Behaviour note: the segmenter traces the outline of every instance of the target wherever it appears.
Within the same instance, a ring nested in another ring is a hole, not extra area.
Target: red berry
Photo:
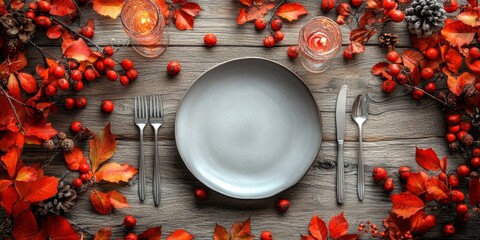
[[[80,174],[80,179],[81,179],[83,183],[88,182],[89,178],[89,177],[88,173],[82,173],[84,174]]]
[[[257,30],[262,30],[266,28],[267,22],[264,18],[257,18],[255,21],[254,25]]]
[[[131,82],[132,80],[132,82],[136,80],[138,76],[138,74],[137,70],[133,69],[131,69],[127,71],[126,74],[126,75]]]
[[[450,133],[456,133],[460,131],[460,125],[449,125],[448,128]]]
[[[343,53],[343,58],[347,60],[348,60],[352,59],[354,54],[353,53],[350,49],[346,48]]]
[[[396,6],[397,5],[395,0],[383,0],[383,8],[387,9],[388,10],[394,9]]]
[[[81,179],[80,178],[76,178],[72,180],[72,186],[76,188],[78,188],[82,187],[83,183]]]
[[[172,61],[168,63],[167,68],[167,72],[170,76],[174,76],[178,74],[181,70],[181,66],[179,62],[175,61]],[[128,72],[127,75],[128,77]]]
[[[83,82],[81,81],[77,81],[79,82],[75,82],[74,85],[74,91],[78,91],[77,92],[82,90],[84,86]]]
[[[396,86],[396,85],[395,81],[387,79],[388,80],[385,80],[382,84],[382,88],[383,92],[387,93],[391,93],[395,90]]]
[[[136,225],[137,220],[136,219],[134,216],[130,215],[126,215],[124,219],[123,224],[127,229],[133,229]]]
[[[78,67],[78,63],[76,61],[72,60],[71,60],[67,62],[69,63],[68,64],[70,69],[76,69]]]
[[[124,59],[123,61],[122,59],[121,65],[124,70],[127,71],[133,68],[134,64],[133,61],[132,61],[128,59]]]
[[[428,67],[427,67],[423,69],[422,70],[421,72],[421,76],[424,80],[428,80],[432,78],[434,74],[434,70],[432,68]]]
[[[447,133],[446,135],[446,139],[448,143],[451,143],[456,141],[456,135],[452,133]]]
[[[402,73],[399,73],[396,77],[395,75],[395,80],[401,85],[403,85],[407,83],[408,81],[408,79],[406,75]]]
[[[385,169],[380,167],[376,167],[373,169],[372,176],[375,182],[376,181],[385,181],[388,177],[388,175]]]
[[[445,0],[443,4],[444,8],[447,13],[451,13],[455,12],[458,8],[458,4],[456,0]]]
[[[457,134],[457,139],[461,141],[462,141],[465,134],[467,134],[467,132],[463,131],[459,131]]]
[[[111,46],[105,46],[103,50],[103,51],[105,55],[105,56],[110,57],[114,54],[115,51],[113,47]]]
[[[428,59],[432,60],[436,60],[438,57],[439,53],[437,49],[435,48],[429,48],[427,49],[425,54]]]
[[[271,23],[271,28],[273,31],[277,31],[281,29],[283,25],[283,21],[279,18],[275,18]]]
[[[470,47],[469,53],[469,57],[472,58],[480,58],[480,49],[477,47],[472,47],[471,49]]]
[[[35,12],[31,11],[27,11],[29,12],[25,13],[25,17],[29,19],[35,20],[37,16],[36,16]]]
[[[480,158],[478,157],[473,157],[470,162],[471,166],[474,168],[480,168]]]
[[[399,65],[395,63],[391,63],[393,64],[389,64],[386,71],[387,71],[388,74],[392,76],[397,76],[400,72],[401,70]]]
[[[65,73],[65,68],[59,65],[56,66],[51,69],[51,71],[52,75],[56,78],[60,78],[64,77]]]
[[[106,74],[107,79],[110,81],[116,81],[118,78],[118,73],[116,71],[112,70],[108,70]]]
[[[470,168],[468,166],[464,165],[460,165],[457,169],[456,172],[458,176],[459,177],[463,178],[467,177],[470,173]]]
[[[437,221],[436,222],[436,217],[433,215],[425,215],[423,219],[423,226],[422,226],[425,232],[431,229],[435,226]]]
[[[52,24],[50,18],[49,18],[45,16],[38,16],[35,20],[36,25],[40,27],[47,28],[49,28],[51,25]]]
[[[453,175],[449,175],[448,178],[448,184],[449,184],[451,188],[455,188],[458,187],[459,183],[458,177],[457,176],[452,174]]]
[[[51,84],[50,84],[46,86],[45,90],[45,94],[48,96],[55,96],[57,93],[57,87],[55,85]]]
[[[271,240],[273,239],[272,234],[271,232],[267,230],[268,231],[264,231],[261,233],[260,240]]]
[[[70,78],[73,80],[77,82],[82,80],[83,76],[81,72],[82,71],[77,70],[73,70],[70,74]]]
[[[100,59],[98,60],[94,63],[94,67],[96,71],[100,72],[104,72],[106,68],[105,67],[104,61]]]
[[[457,204],[462,203],[464,202],[465,198],[465,197],[464,193],[458,190],[452,190],[451,194],[451,198],[452,202]]]
[[[400,58],[400,56],[397,51],[389,51],[386,56],[387,60],[393,63],[397,62]]]
[[[125,240],[137,240],[137,235],[133,233],[129,233],[125,236]]]
[[[359,7],[363,2],[363,0],[351,0],[352,5],[355,7]]]
[[[217,42],[217,38],[215,34],[211,33],[209,33],[204,36],[204,42],[206,46],[210,47],[215,46]]]
[[[92,69],[89,69],[85,70],[83,74],[85,79],[89,81],[91,81],[95,80],[96,76],[94,70]]]
[[[92,38],[94,35],[94,29],[92,27],[88,26],[85,26],[81,28],[81,33],[84,37],[88,38]]]
[[[70,130],[74,133],[79,133],[81,130],[83,126],[81,122],[74,120],[76,121],[72,121],[70,126]]]
[[[194,193],[194,194],[196,198],[196,199],[201,200],[205,200],[207,198],[207,194],[206,189],[202,187],[197,187],[199,188],[195,188]]]
[[[411,173],[411,172],[410,168],[406,166],[403,166],[399,168],[398,173],[400,177],[401,180],[405,182],[407,181]]]
[[[109,113],[113,112],[114,108],[114,103],[110,100],[103,100],[101,106],[101,108],[102,112],[107,113]]]
[[[415,89],[412,93],[412,97],[416,100],[420,100],[422,97],[423,99],[424,93],[423,91],[419,89]]]
[[[72,109],[73,109],[74,105],[74,99],[70,97],[66,97],[68,98],[65,98],[64,103],[64,107],[69,110]]]
[[[287,51],[287,54],[289,58],[293,59],[297,58],[299,51],[299,50],[298,46],[290,46]]]
[[[115,61],[111,58],[105,58],[103,61],[106,68],[109,69],[113,69],[115,66]]]
[[[288,209],[290,205],[290,204],[289,200],[285,199],[280,199],[277,203],[277,210],[281,212],[282,213],[286,212]]]
[[[480,157],[480,147],[475,147],[472,152],[473,156],[476,157]]]
[[[460,115],[457,113],[452,113],[447,115],[447,123],[450,125],[454,125],[460,123],[461,119]]]
[[[394,189],[394,183],[393,178],[387,178],[385,182],[384,181],[384,185],[383,187],[385,192],[392,192]]]
[[[78,169],[80,173],[88,173],[90,170],[90,165],[86,163],[82,163],[80,164]]]
[[[321,4],[321,9],[326,13],[330,11],[334,8],[335,4],[335,0],[323,0]]]
[[[469,214],[467,213],[463,214],[457,214],[457,222],[461,224],[463,224],[467,223],[469,218]]]
[[[121,76],[120,77],[120,83],[124,86],[128,86],[130,82],[129,78],[127,76],[123,75]]]
[[[80,109],[82,109],[86,107],[87,103],[87,101],[85,97],[78,97],[76,98],[75,99],[75,108]]]
[[[274,46],[275,42],[275,40],[273,36],[265,36],[263,40],[263,43],[265,47],[269,47],[269,48]]]
[[[447,176],[444,172],[440,172],[442,173],[439,173],[438,177],[440,181],[441,180],[442,182],[446,182],[447,180]]]
[[[275,31],[273,35],[275,42],[279,42],[283,40],[284,38],[284,33],[280,30],[276,31]]]
[[[49,13],[51,8],[51,6],[49,2],[45,1],[39,1],[38,4],[38,10],[41,12],[45,13]]]
[[[395,22],[399,22],[403,21],[405,16],[403,11],[398,9],[395,10],[394,9],[390,16],[392,21]]]
[[[28,8],[29,10],[34,11],[38,10],[38,3],[34,2],[30,2],[29,4],[28,2]]]
[[[463,132],[464,131],[468,132],[471,128],[471,126],[472,126],[470,122],[466,121],[461,121],[460,124],[460,128]]]
[[[463,215],[467,213],[468,213],[468,207],[467,205],[462,203],[463,204],[457,204],[456,209],[457,214],[459,214]]]
[[[428,82],[425,86],[424,88],[426,92],[430,93],[431,94],[435,92],[436,88],[436,84],[432,82]]]
[[[455,229],[453,225],[451,224],[446,224],[443,229],[444,235],[450,237],[454,235],[455,231]]]
[[[61,90],[68,90],[70,86],[69,81],[64,78],[60,78],[62,79],[57,80],[57,87]]]

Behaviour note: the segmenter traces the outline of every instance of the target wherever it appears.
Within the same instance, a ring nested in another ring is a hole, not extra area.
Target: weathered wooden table
[[[303,24],[314,16],[323,15],[320,9],[320,1],[299,1],[307,7],[309,14],[298,21],[284,25],[285,39],[270,50],[262,46],[262,39],[267,32],[256,32],[252,23],[241,26],[236,25],[236,18],[240,8],[238,1],[207,0],[199,2],[204,11],[196,18],[194,31],[179,31],[170,26],[170,46],[164,55],[155,59],[147,59],[140,56],[130,47],[121,48],[117,59],[126,58],[134,59],[140,78],[128,88],[104,80],[87,85],[80,94],[87,96],[88,104],[86,110],[69,112],[62,110],[51,119],[58,130],[67,130],[70,122],[76,118],[97,132],[110,120],[118,141],[118,149],[113,159],[119,162],[126,162],[136,166],[139,152],[138,131],[133,122],[133,98],[139,95],[164,94],[165,123],[160,132],[160,145],[162,201],[160,207],[154,207],[152,192],[152,171],[147,171],[147,199],[143,204],[139,201],[136,183],[122,187],[105,185],[105,188],[115,188],[127,196],[132,208],[117,210],[107,216],[96,214],[91,206],[87,195],[82,196],[69,217],[73,222],[94,232],[102,227],[119,225],[127,213],[138,217],[137,231],[142,231],[148,227],[163,225],[163,232],[168,233],[177,228],[184,228],[200,239],[211,239],[216,222],[229,228],[234,223],[251,217],[253,234],[259,236],[262,230],[270,229],[276,239],[298,239],[299,234],[305,234],[311,216],[316,213],[327,221],[333,215],[344,211],[349,224],[350,232],[355,232],[359,222],[370,219],[379,225],[387,215],[391,207],[388,194],[384,193],[381,185],[374,183],[370,175],[373,168],[379,166],[386,168],[393,176],[400,165],[415,166],[415,147],[432,147],[440,155],[448,154],[444,137],[446,128],[442,120],[441,107],[433,100],[412,101],[410,94],[399,92],[390,98],[381,92],[381,80],[370,73],[371,66],[384,59],[386,52],[378,46],[378,41],[375,36],[366,48],[366,53],[360,54],[347,63],[339,53],[328,70],[321,74],[313,74],[306,71],[298,60],[289,60],[286,53],[288,46],[296,44],[299,30]],[[263,57],[282,63],[302,77],[312,92],[321,112],[324,129],[324,136],[321,150],[315,162],[304,178],[295,186],[273,197],[263,200],[249,201],[232,199],[212,191],[208,191],[208,200],[198,203],[193,196],[193,188],[203,185],[187,170],[175,147],[174,121],[179,102],[189,85],[206,70],[217,64],[230,59],[248,56]],[[349,85],[347,108],[348,113],[356,94],[368,93],[373,100],[370,106],[370,115],[364,126],[364,149],[366,169],[366,193],[364,202],[358,202],[356,191],[356,177],[358,146],[358,133],[357,126],[348,114],[347,118],[345,152],[346,170],[346,203],[341,206],[336,204],[335,191],[336,160],[335,103],[338,90],[344,84]],[[124,42],[126,38],[119,19],[114,20],[96,16],[95,42],[102,46],[110,44],[113,38]],[[465,228],[457,230],[456,238],[471,239],[478,238],[479,221],[471,221]],[[147,169],[152,169],[153,155],[153,133],[151,127],[146,127],[146,151]],[[396,32],[400,37],[400,51],[408,47],[409,41],[404,24],[385,28]],[[166,66],[170,60],[178,60],[182,65],[182,72],[176,77],[167,77]],[[116,105],[114,113],[107,115],[100,113],[100,102],[105,99],[112,99]],[[63,161],[59,159],[47,167],[47,172],[60,176],[66,171]],[[279,198],[288,198],[292,205],[286,214],[279,214],[274,205]],[[218,46],[211,48],[204,47],[203,35],[211,32],[218,36]],[[36,148],[25,151],[26,159],[45,159],[49,154]],[[51,40],[35,39],[38,44],[55,53],[59,51],[58,43],[53,45]],[[439,224],[427,237],[440,238],[442,225],[450,219],[439,219]],[[344,45],[348,43],[349,30],[342,26]],[[451,155],[449,163],[456,166],[461,159]],[[123,229],[115,227],[114,236],[123,236]],[[399,180],[395,177],[397,192],[400,188]],[[40,57],[32,48],[30,54]]]

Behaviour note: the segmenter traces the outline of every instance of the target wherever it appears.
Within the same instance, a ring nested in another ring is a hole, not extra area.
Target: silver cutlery
[[[336,121],[337,141],[338,145],[337,168],[337,201],[340,205],[344,203],[345,191],[345,183],[344,160],[344,140],[346,115],[345,110],[346,110],[347,90],[347,85],[344,85],[340,90],[337,98],[336,107]]]
[[[368,116],[368,111],[369,105],[367,96],[364,94],[359,94],[356,98],[353,104],[352,109],[352,117],[354,121],[358,124],[359,132],[359,151],[357,172],[357,191],[359,200],[362,201],[364,198],[365,193],[364,184],[364,174],[363,151],[363,146],[362,135],[363,137],[362,128],[362,124],[367,120]]]
[[[150,97],[150,113],[149,124],[153,127],[155,136],[155,159],[154,163],[153,184],[153,192],[155,205],[158,206],[160,203],[161,196],[160,179],[159,163],[158,140],[158,129],[162,126],[163,122],[163,105],[161,95],[154,95]]]
[[[140,153],[138,165],[139,165],[139,187],[138,191],[140,199],[143,202],[145,199],[145,188],[146,184],[145,173],[145,164],[143,148],[143,131],[148,122],[148,106],[146,97],[135,97],[135,116],[134,123],[138,126],[140,133]]]

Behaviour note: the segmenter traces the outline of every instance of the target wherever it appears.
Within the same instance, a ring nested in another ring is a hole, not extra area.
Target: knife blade
[[[344,142],[346,114],[347,88],[347,85],[343,85],[340,90],[337,97],[336,108],[336,121],[337,141],[338,145],[337,164],[337,203],[342,204],[344,203],[345,187],[344,158],[344,148],[343,150]]]

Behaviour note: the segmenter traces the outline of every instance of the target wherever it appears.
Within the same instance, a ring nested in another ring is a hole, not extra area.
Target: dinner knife
[[[337,97],[336,108],[336,121],[337,141],[338,145],[337,166],[337,203],[342,204],[344,203],[345,187],[344,157],[344,140],[345,130],[346,112],[347,89],[347,85],[343,85]]]

